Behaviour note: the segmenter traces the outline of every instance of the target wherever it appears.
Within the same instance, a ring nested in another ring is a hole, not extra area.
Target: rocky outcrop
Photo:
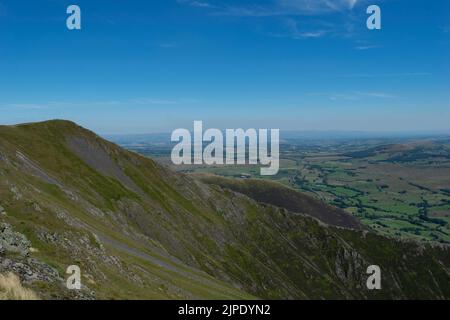
[[[60,279],[57,271],[49,266],[34,259],[30,258],[14,260],[9,258],[5,258],[0,260],[0,271],[4,270],[7,271],[12,272],[17,275],[25,283],[30,283],[36,281],[54,282]]]
[[[6,223],[0,223],[0,252],[8,252],[17,253],[23,256],[28,256],[31,245],[30,241],[26,237],[25,235],[18,233],[13,231],[11,226]]]
[[[42,282],[57,288],[56,292],[64,293],[60,296],[49,296],[43,298],[55,298],[60,299],[69,298],[86,300],[95,299],[95,293],[86,286],[83,285],[81,290],[69,290],[65,288],[65,279],[62,278],[56,269],[34,258],[30,257],[30,253],[33,249],[29,240],[23,234],[13,231],[12,226],[6,223],[0,223],[0,274],[5,274],[10,272],[19,277],[21,282],[27,285],[31,285],[36,282]],[[12,254],[11,257],[5,254],[8,253]]]

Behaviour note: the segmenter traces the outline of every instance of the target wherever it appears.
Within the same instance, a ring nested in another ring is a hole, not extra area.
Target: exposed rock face
[[[3,250],[9,252],[18,253],[23,256],[28,256],[31,244],[27,238],[22,234],[13,231],[11,226],[6,223],[0,223],[0,248],[3,248]]]
[[[65,280],[59,274],[57,270],[44,263],[32,258],[17,258],[11,259],[2,257],[0,253],[0,274],[11,272],[19,277],[22,283],[27,286],[32,286],[35,282],[45,283],[49,288],[53,287],[55,289],[40,292],[40,297],[46,299],[69,299],[90,300],[95,299],[95,293],[87,287],[83,285],[81,290],[68,290],[65,286]]]
[[[54,282],[58,280],[63,280],[59,276],[57,271],[49,266],[34,259],[29,258],[21,260],[14,260],[7,258],[3,258],[5,259],[0,259],[0,270],[7,270],[14,273],[18,275],[21,280],[26,283],[30,283],[34,281]]]
[[[4,208],[0,205],[0,215],[6,215],[6,212]]]
[[[95,293],[86,286],[82,286],[82,289],[77,291],[70,291],[64,288],[66,280],[61,277],[56,269],[36,259],[29,257],[32,250],[30,241],[23,234],[13,231],[11,225],[4,223],[0,223],[0,274],[3,273],[11,272],[19,277],[22,283],[27,285],[31,285],[36,282],[42,282],[60,289],[56,290],[64,294],[60,296],[54,296],[48,295],[47,298],[70,298],[87,300],[91,299],[95,299]],[[18,254],[18,256],[4,257],[6,253]]]
[[[112,177],[116,179],[129,189],[139,194],[143,194],[142,190],[126,175],[120,167],[111,157],[107,149],[100,143],[96,141],[91,141],[85,138],[75,137],[67,137],[67,144],[68,148],[94,169],[106,176]]]

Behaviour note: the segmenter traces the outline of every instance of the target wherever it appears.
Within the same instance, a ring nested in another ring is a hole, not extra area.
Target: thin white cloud
[[[188,98],[176,99],[166,99],[144,98],[133,98],[135,99],[121,100],[90,101],[82,102],[54,101],[40,104],[30,103],[12,103],[0,104],[0,110],[4,111],[13,110],[36,110],[60,108],[77,108],[90,107],[94,108],[99,107],[118,107],[141,106],[143,107],[148,106],[161,106],[185,104],[189,104],[198,103],[197,99]]]
[[[324,29],[312,29],[308,30],[298,24],[300,23],[293,19],[286,19],[283,24],[285,31],[276,33],[272,32],[268,33],[269,36],[281,38],[289,38],[297,40],[308,38],[319,38],[327,34],[329,32]]]
[[[177,104],[181,101],[175,100],[167,100],[161,99],[143,98],[137,98],[139,99],[134,99],[129,102],[139,105],[172,105]]]
[[[192,1],[191,4],[191,6],[207,8],[209,8],[213,7],[213,6],[206,2],[194,1]]]
[[[208,5],[203,6],[207,14],[215,16],[225,16],[248,18],[259,18],[278,17],[282,24],[284,20],[290,20],[295,22],[284,23],[284,30],[277,30],[263,31],[263,33],[269,36],[281,38],[290,38],[296,40],[318,38],[325,36],[348,37],[353,36],[355,32],[354,24],[359,22],[355,17],[356,11],[355,7],[369,0],[276,0],[261,2],[255,1],[251,3],[230,5],[225,1],[219,1],[209,0]],[[199,7],[193,0],[177,0],[180,4]],[[334,14],[338,15],[338,22],[331,22],[323,17],[329,14]],[[298,24],[295,19],[299,20]],[[302,17],[301,21],[298,17]]]
[[[406,72],[404,73],[364,73],[344,74],[340,75],[328,76],[326,77],[337,78],[393,78],[414,77],[423,77],[432,76],[432,73],[426,72]]]
[[[180,44],[176,42],[163,42],[165,43],[160,43],[158,46],[158,47],[166,49],[175,48],[179,47]]]
[[[376,45],[362,45],[360,46],[356,46],[355,49],[358,50],[362,51],[364,50],[368,50],[378,48],[380,47]]]
[[[396,96],[392,94],[381,92],[357,92],[358,95],[365,97],[370,97],[384,99],[388,99],[395,98]]]
[[[392,99],[397,97],[393,94],[382,92],[373,92],[353,91],[348,92],[315,92],[306,94],[309,96],[322,96],[332,101],[337,101],[341,100],[350,101],[358,101],[368,99],[370,98],[375,99]]]
[[[361,0],[275,0],[270,4],[259,4],[256,0],[254,4],[241,5],[212,4],[208,2],[189,0],[178,0],[178,3],[194,7],[209,9],[213,9],[211,13],[215,15],[223,15],[249,17],[282,16],[309,15],[318,15],[331,12],[340,12],[351,11]]]
[[[276,0],[278,7],[284,11],[287,9],[292,10],[296,13],[301,14],[320,14],[332,11],[341,11],[352,10],[356,4],[357,4],[358,0]]]
[[[185,0],[178,0],[177,2],[181,4],[187,5],[192,7],[203,8],[214,8],[214,6],[209,3],[205,1],[186,0]]]
[[[358,0],[349,0],[347,1],[350,8],[353,9],[353,7],[357,4]]]
[[[30,104],[18,103],[14,103],[12,104],[8,104],[0,105],[0,110],[6,111],[9,110],[19,110],[17,109],[24,110],[37,110],[48,109],[49,106],[44,104]]]

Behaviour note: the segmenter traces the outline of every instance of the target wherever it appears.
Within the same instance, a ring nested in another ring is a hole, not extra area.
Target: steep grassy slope
[[[208,185],[185,175],[175,173],[151,160],[121,149],[73,123],[64,121],[49,121],[44,123],[0,127],[0,204],[6,214],[0,214],[0,223],[5,224],[3,242],[8,250],[0,250],[0,272],[13,271],[43,298],[284,298],[450,298],[450,253],[448,247],[433,247],[417,243],[399,242],[365,232],[331,227],[305,215],[288,211],[314,214],[314,205],[302,210],[298,200],[296,209],[271,201],[264,201],[284,208],[256,202],[243,194],[215,185]],[[80,265],[84,290],[74,292],[64,288],[65,269],[72,264]],[[367,267],[376,263],[382,268],[383,290],[369,292],[365,286]],[[324,206],[321,214],[334,215],[335,209]],[[20,234],[25,235],[29,242],[21,238]]]

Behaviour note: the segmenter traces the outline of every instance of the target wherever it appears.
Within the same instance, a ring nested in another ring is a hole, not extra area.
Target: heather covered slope
[[[209,185],[185,175],[175,173],[151,160],[125,150],[68,121],[51,121],[42,123],[0,127],[0,205],[4,211],[0,218],[0,273],[11,271],[19,275],[25,286],[31,288],[42,298],[217,298],[274,298],[289,299],[330,298],[450,298],[450,253],[448,247],[436,247],[410,242],[400,242],[360,231],[331,227],[302,213],[313,214],[314,206],[301,210],[302,203],[297,201],[297,208],[286,207],[289,201],[260,203],[241,193],[216,185]],[[80,265],[84,287],[80,293],[64,289],[66,266]],[[365,286],[367,265],[377,264],[382,268],[383,290],[369,292]]]

